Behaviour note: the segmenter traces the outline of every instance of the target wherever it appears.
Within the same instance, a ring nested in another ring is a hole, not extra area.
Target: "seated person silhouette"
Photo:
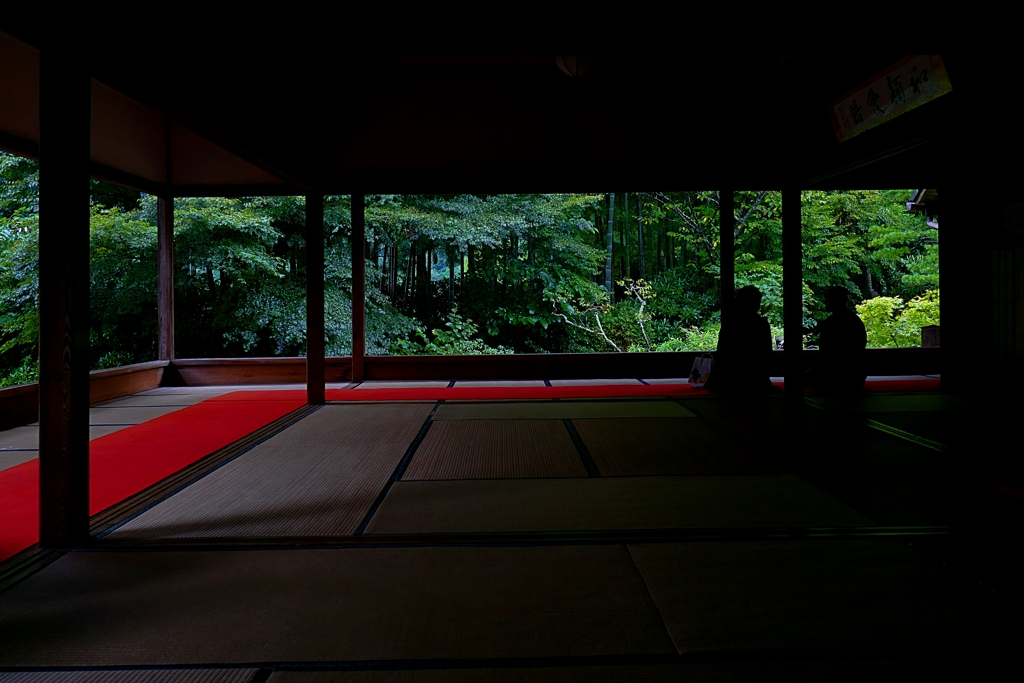
[[[761,292],[754,286],[746,286],[737,291],[732,311],[723,324],[719,335],[715,366],[705,386],[711,392],[738,394],[766,394],[772,391],[769,370],[772,347],[772,338],[768,320],[758,314],[762,298]]]
[[[825,295],[825,308],[831,315],[816,328],[818,350],[818,362],[805,373],[805,384],[821,391],[832,393],[856,392],[863,386],[866,379],[864,356],[866,345],[866,331],[863,323],[854,311],[849,308],[850,294],[844,287],[829,287]]]

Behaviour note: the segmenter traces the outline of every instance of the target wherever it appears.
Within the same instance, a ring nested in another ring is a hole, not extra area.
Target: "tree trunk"
[[[419,309],[421,319],[425,322],[429,321],[430,316],[431,262],[432,255],[430,247],[422,250],[422,258],[419,264],[420,270],[420,304]]]
[[[643,215],[643,202],[638,194],[638,244],[639,270],[640,278],[646,278],[645,247],[642,213]]]
[[[450,312],[454,308],[455,264],[454,258],[456,250],[453,247],[449,246],[447,253],[447,258],[449,270],[449,287],[448,308]]]
[[[414,241],[410,246],[410,251],[405,280],[403,284],[403,308],[407,314],[412,314],[414,303],[413,298],[416,292],[414,285],[415,268],[417,256],[416,245]]]
[[[613,229],[614,223],[615,193],[609,193],[609,206],[607,232],[607,252],[605,266],[605,287],[611,300],[613,300],[612,277],[614,234]]]
[[[398,249],[397,245],[390,245],[390,267],[388,287],[388,294],[393,304],[397,286],[397,277]]]
[[[217,298],[216,286],[215,282],[212,268],[207,267],[206,271],[207,281],[208,288],[210,295],[211,302],[216,302]]]
[[[624,278],[631,278],[631,268],[629,246],[627,239],[627,228],[629,217],[629,203],[628,201],[629,193],[624,193],[624,218],[621,222],[620,237],[620,241],[623,253],[623,265],[621,273]]]

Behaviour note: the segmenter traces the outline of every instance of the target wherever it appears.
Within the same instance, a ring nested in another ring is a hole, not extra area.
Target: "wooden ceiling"
[[[680,187],[826,185],[840,173],[845,180],[884,185],[899,177],[902,185],[936,184],[930,176],[954,139],[960,88],[955,62],[945,55],[955,92],[843,144],[837,142],[827,115],[826,103],[902,57],[900,53],[859,54],[595,55],[583,77],[569,77],[556,66],[555,55],[369,55],[338,52],[332,42],[300,32],[251,33],[176,26],[173,30],[134,33],[92,45],[94,173],[153,192],[170,182],[176,194],[328,192],[529,192],[651,185]],[[0,56],[6,64],[0,78],[0,146],[29,154],[36,137],[39,33],[0,25]],[[857,169],[882,159],[886,162],[858,181]]]

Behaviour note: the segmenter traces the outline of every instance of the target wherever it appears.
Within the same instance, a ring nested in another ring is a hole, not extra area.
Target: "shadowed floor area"
[[[580,384],[557,390],[597,390],[593,400],[493,396],[501,383],[483,383],[484,398],[393,400],[393,391],[449,391],[447,382],[363,390],[361,395],[380,392],[376,400],[344,400],[305,412],[206,466],[201,462],[97,531],[91,548],[58,554],[17,576],[0,565],[0,683],[344,683],[348,681],[559,681],[960,680],[993,674],[1013,634],[989,599],[927,549],[949,511],[948,431],[914,434],[966,408],[935,395],[865,396],[855,401],[812,400],[796,415],[778,399],[614,397],[643,384]],[[219,416],[292,406],[294,392],[263,389],[205,397]],[[106,410],[162,409],[175,395],[148,394],[125,398]],[[140,455],[151,441],[133,439],[132,428],[119,435]],[[512,383],[511,393],[553,389]],[[189,414],[184,407],[145,424]],[[164,440],[171,446],[188,440],[182,432]]]

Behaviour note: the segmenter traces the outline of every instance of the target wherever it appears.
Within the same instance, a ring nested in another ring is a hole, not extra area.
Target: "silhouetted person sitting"
[[[714,368],[705,387],[710,391],[722,393],[745,394],[765,394],[772,391],[769,370],[772,346],[772,338],[768,320],[758,314],[763,294],[755,287],[747,286],[737,291],[732,311],[723,324],[719,336]]]
[[[817,327],[818,363],[805,373],[805,384],[819,390],[831,393],[855,392],[863,386],[866,379],[864,356],[866,345],[866,331],[863,323],[854,311],[849,308],[850,293],[842,287],[831,287],[825,293],[825,308],[831,315]]]

